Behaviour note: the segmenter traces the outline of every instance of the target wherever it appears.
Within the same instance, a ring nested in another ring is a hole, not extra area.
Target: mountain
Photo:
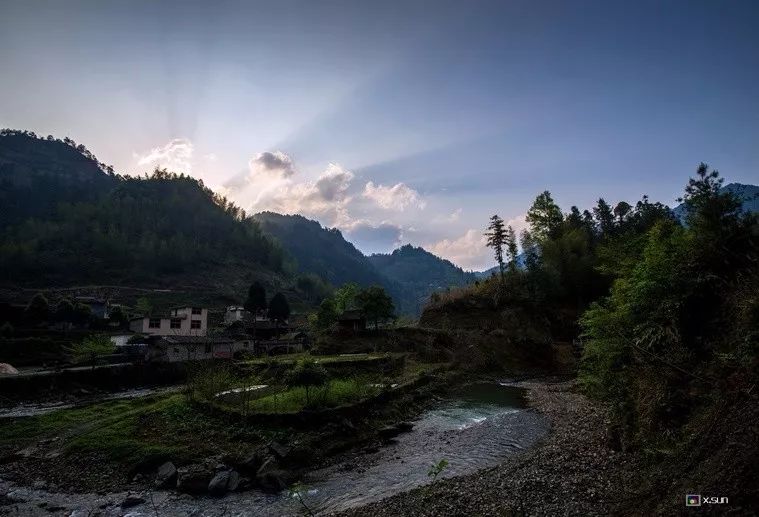
[[[719,189],[721,193],[729,192],[743,200],[742,209],[746,212],[759,212],[759,186],[736,183],[731,183]],[[671,210],[677,219],[684,223],[687,217],[687,208],[684,202]]]
[[[252,216],[264,231],[278,240],[296,261],[298,270],[304,273],[312,273],[318,275],[335,286],[339,286],[349,282],[354,282],[364,286],[375,285],[385,285],[389,282],[352,243],[346,241],[339,230],[322,227],[319,223],[299,215],[286,215],[270,212],[261,212]]]
[[[187,286],[200,291],[243,293],[252,279],[260,279],[273,287],[286,281],[284,270],[285,254],[277,242],[264,234],[257,223],[236,207],[191,177],[158,171],[148,178],[121,177],[97,160],[86,148],[68,139],[40,138],[29,132],[3,130],[0,134],[0,202],[3,208],[0,217],[0,283],[7,287],[20,286],[125,285],[157,288]]]
[[[374,254],[368,257],[370,261],[380,273],[395,282],[403,286],[405,294],[405,302],[415,315],[420,313],[422,307],[433,292],[444,290],[450,287],[456,287],[466,285],[475,281],[476,277],[473,273],[465,271],[447,260],[442,259],[420,247],[405,245],[389,254]]]

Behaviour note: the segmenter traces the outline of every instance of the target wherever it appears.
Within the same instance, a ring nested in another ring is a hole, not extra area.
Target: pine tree
[[[516,235],[513,227],[509,225],[506,231],[506,252],[508,259],[508,263],[509,269],[511,273],[515,273],[517,269],[517,261],[518,251]]]
[[[506,241],[506,232],[503,219],[496,214],[490,218],[490,223],[485,234],[487,238],[487,246],[493,248],[496,260],[498,264],[501,277],[503,280],[504,272],[503,248]]]

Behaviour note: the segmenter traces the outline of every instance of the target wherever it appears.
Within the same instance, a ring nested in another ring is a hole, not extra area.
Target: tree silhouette
[[[496,215],[491,216],[489,225],[485,234],[487,238],[487,246],[494,249],[495,258],[499,267],[501,279],[503,279],[504,273],[503,247],[506,242],[507,237],[503,219]]]
[[[375,330],[377,330],[379,321],[389,319],[394,317],[394,305],[391,297],[385,291],[381,286],[372,286],[360,291],[356,296],[356,303],[362,310],[366,318],[374,322]]]
[[[290,307],[286,298],[283,294],[278,292],[274,295],[269,303],[268,315],[270,319],[274,320],[278,330],[280,324],[286,322],[290,315]]]
[[[510,224],[506,230],[505,242],[506,248],[506,253],[508,260],[508,266],[511,273],[515,273],[517,269],[517,261],[518,251],[516,235],[513,228]]]
[[[563,219],[563,215],[558,205],[553,200],[549,191],[545,191],[537,196],[531,207],[527,213],[526,220],[530,225],[530,230],[533,238],[537,239],[538,241],[554,237],[559,233]]]

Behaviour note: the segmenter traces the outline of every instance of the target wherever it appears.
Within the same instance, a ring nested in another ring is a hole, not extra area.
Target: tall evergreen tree
[[[517,269],[517,264],[518,250],[516,234],[512,226],[510,224],[506,230],[506,236],[505,241],[506,249],[506,253],[508,260],[508,266],[511,273],[515,273]]]
[[[490,223],[485,234],[487,238],[487,246],[493,248],[496,260],[498,264],[501,277],[503,280],[504,272],[504,267],[503,248],[506,242],[506,232],[503,219],[496,214],[490,218]]]
[[[560,231],[563,220],[563,215],[560,208],[554,201],[549,191],[545,191],[537,196],[533,204],[527,214],[526,219],[529,224],[532,237],[539,241],[557,236]]]
[[[612,235],[614,230],[614,215],[610,206],[602,197],[598,199],[597,206],[592,209],[601,235],[608,237]]]

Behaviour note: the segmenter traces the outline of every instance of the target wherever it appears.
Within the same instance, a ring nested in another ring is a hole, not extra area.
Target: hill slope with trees
[[[27,285],[36,286],[74,285],[83,283],[143,285],[153,287],[180,285],[214,288],[239,280],[241,286],[249,283],[252,278],[263,276],[275,283],[285,276],[286,255],[277,242],[264,234],[257,223],[224,198],[215,194],[196,179],[159,170],[146,177],[127,177],[114,174],[111,168],[98,162],[90,152],[68,139],[40,138],[32,133],[4,130],[0,135],[0,197],[3,207],[0,223],[0,280],[5,286]]]

